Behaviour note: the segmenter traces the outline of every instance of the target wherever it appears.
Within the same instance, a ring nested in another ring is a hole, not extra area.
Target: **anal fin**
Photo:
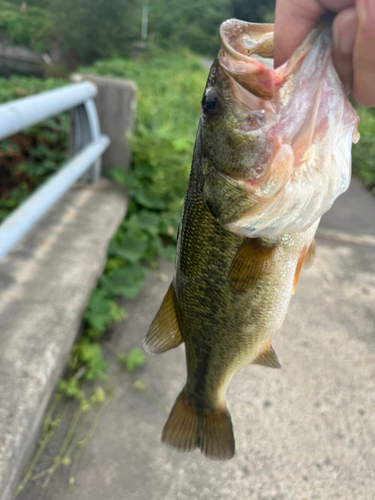
[[[156,315],[151,324],[144,340],[144,346],[146,351],[151,354],[161,353],[180,345],[183,341],[177,318],[175,305],[173,284],[171,284]]]
[[[251,364],[256,364],[272,368],[280,369],[281,365],[273,348],[270,342],[263,351],[253,360]]]

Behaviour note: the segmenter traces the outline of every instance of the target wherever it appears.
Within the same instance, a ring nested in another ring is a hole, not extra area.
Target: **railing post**
[[[98,140],[101,135],[100,130],[100,126],[95,105],[92,99],[90,99],[78,106],[71,111],[71,126],[72,126],[70,142],[70,152],[72,157],[81,151],[85,147],[89,144]],[[98,158],[95,162],[82,178],[84,180],[89,180],[93,183],[95,183],[99,180],[101,173],[101,158]]]

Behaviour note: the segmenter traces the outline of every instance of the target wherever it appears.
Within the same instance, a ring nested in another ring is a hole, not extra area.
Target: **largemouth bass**
[[[220,32],[222,48],[210,71],[202,102],[202,110],[179,232],[174,279],[145,337],[145,349],[151,353],[160,353],[185,343],[187,380],[171,411],[162,433],[162,441],[182,451],[190,451],[197,447],[211,459],[229,459],[234,455],[235,447],[231,418],[225,402],[226,391],[233,373],[251,363],[280,369],[280,364],[272,345],[272,337],[280,330],[303,265],[312,261],[314,253],[314,237],[321,215],[328,210],[338,195],[347,189],[350,181],[351,145],[357,138],[357,117],[348,100],[331,60],[331,25],[323,20],[284,66],[273,70],[273,25],[262,25],[230,20],[222,25]]]

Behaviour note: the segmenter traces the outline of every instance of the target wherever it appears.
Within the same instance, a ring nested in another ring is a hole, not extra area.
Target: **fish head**
[[[352,142],[358,140],[357,125],[358,118],[350,104],[341,82],[333,66],[331,55],[332,39],[331,22],[323,19],[287,62],[279,68],[273,69],[273,24],[254,24],[232,19],[222,24],[220,31],[221,49],[211,68],[202,101],[201,128],[202,171],[204,176],[203,195],[209,210],[225,228],[245,237],[259,236],[276,237],[282,234],[306,230],[330,208],[337,196],[346,190],[350,182]]]

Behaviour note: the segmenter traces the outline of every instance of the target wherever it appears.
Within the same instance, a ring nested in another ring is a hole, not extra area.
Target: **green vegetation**
[[[214,0],[182,2],[178,0],[85,0],[29,0],[22,5],[22,0],[0,0],[1,17],[0,22],[1,38],[7,39],[13,43],[25,45],[40,52],[47,52],[57,48],[62,56],[62,62],[72,67],[93,62],[98,59],[119,56],[123,57],[128,55],[134,41],[140,40],[142,8],[146,4],[149,9],[149,28],[150,40],[158,46],[173,50],[177,47],[188,47],[199,54],[215,55],[218,50],[218,30],[221,23],[228,18],[234,17],[254,22],[271,21],[276,0]]]
[[[199,0],[190,0],[190,2],[182,2],[179,0],[150,0],[149,4],[150,16],[150,30],[155,36],[155,42],[169,48],[186,45],[198,53],[209,54],[215,54],[218,50],[218,29],[221,23],[232,16],[231,0],[210,0],[203,2]]]
[[[57,392],[42,423],[42,434],[37,451],[27,467],[21,483],[15,492],[16,496],[23,491],[30,480],[43,479],[42,490],[46,490],[55,472],[61,467],[69,468],[69,491],[74,487],[77,468],[87,445],[92,437],[105,412],[113,398],[121,380],[122,373],[127,373],[129,377],[138,367],[142,366],[145,360],[145,355],[136,347],[127,354],[124,353],[118,356],[118,371],[110,386],[106,387],[97,384],[91,391],[87,386],[83,388],[82,381],[85,368],[81,367],[80,371],[75,371],[70,368],[66,377],[59,382]],[[54,436],[57,430],[61,425],[64,418],[69,424],[62,444],[57,454],[54,458],[52,465],[37,473],[34,472],[48,444]],[[81,353],[90,358],[97,345],[86,346],[80,349]],[[134,390],[143,391],[147,389],[142,381],[135,379],[133,384]],[[72,417],[66,417],[68,410],[72,410]]]
[[[46,9],[46,1],[42,0],[35,0],[31,1],[26,9],[22,9],[22,2],[17,0],[0,0],[0,28],[1,38],[6,37],[14,43],[30,47],[31,49],[42,52],[48,50],[48,35],[50,28],[50,23],[48,13]]]
[[[66,62],[71,66],[76,66],[82,62],[85,63],[93,61],[99,58],[104,58],[116,55],[128,55],[132,43],[140,36],[141,14],[141,0],[48,0],[48,9],[51,29],[48,36],[58,47]]]
[[[361,178],[368,187],[373,190],[375,189],[375,115],[374,110],[369,109],[358,106],[356,110],[360,118],[359,126],[358,128],[361,135],[360,141],[355,145],[353,147],[353,174]]]
[[[60,167],[67,157],[67,139],[70,123],[68,114],[61,114],[5,140],[0,141],[0,222],[15,208],[36,188]],[[62,80],[56,80],[52,79],[42,80],[35,78],[19,77],[13,76],[8,80],[0,77],[0,104],[12,100],[56,88],[67,83]]]
[[[197,57],[186,51],[180,51],[172,55],[160,52],[150,60],[137,62],[129,60],[116,59],[98,62],[93,66],[82,70],[97,74],[134,79],[138,86],[137,113],[134,133],[130,140],[133,154],[131,170],[125,173],[120,170],[113,172],[113,179],[127,187],[132,200],[128,212],[128,220],[122,229],[126,232],[130,231],[141,241],[147,237],[157,251],[164,252],[162,242],[172,244],[175,238],[188,178],[200,110],[200,104],[207,72],[201,65]],[[122,258],[117,250],[120,239],[119,235],[109,249],[111,257]],[[147,259],[152,253],[148,246],[143,249],[139,246],[142,257]]]

